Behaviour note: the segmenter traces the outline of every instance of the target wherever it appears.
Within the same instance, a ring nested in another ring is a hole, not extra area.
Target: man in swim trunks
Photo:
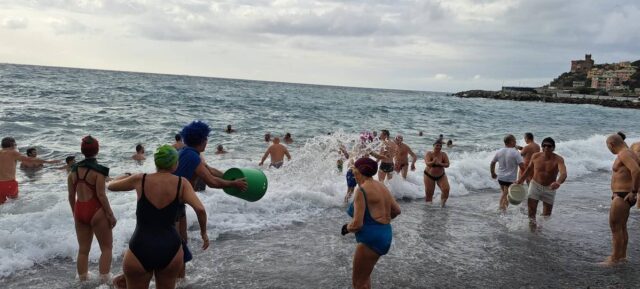
[[[141,144],[137,144],[135,150],[136,148],[136,153],[131,157],[132,159],[138,161],[142,161],[146,159],[145,155],[145,150],[143,145]]]
[[[503,212],[507,209],[508,203],[507,195],[509,186],[517,180],[517,172],[518,166],[521,170],[525,169],[522,156],[520,154],[515,148],[516,144],[516,138],[510,134],[503,139],[505,146],[496,153],[490,165],[491,176],[493,179],[497,179],[501,189],[500,208]],[[497,173],[495,167],[497,163],[499,165]]]
[[[637,142],[631,145],[631,150],[637,155],[639,160],[640,160],[640,142]],[[640,202],[637,202],[637,208],[640,209]]]
[[[380,163],[378,173],[378,180],[382,182],[386,179],[391,180],[393,176],[394,163],[393,159],[397,148],[396,144],[389,139],[390,135],[389,130],[383,129],[385,130],[381,130],[380,139],[382,143],[379,153],[371,153],[371,156],[375,157]]]
[[[543,151],[533,154],[528,166],[516,183],[521,184],[532,174],[533,175],[529,185],[528,200],[528,214],[532,228],[535,229],[537,208],[539,200],[543,202],[543,211],[542,216],[547,217],[551,215],[553,207],[556,191],[567,178],[566,166],[562,157],[554,153],[555,147],[555,142],[552,138],[548,137],[543,140],[541,144]]]
[[[637,193],[640,186],[640,159],[634,152],[629,149],[624,141],[625,137],[623,133],[617,133],[609,136],[606,141],[607,146],[610,151],[617,156],[613,164],[612,170],[611,189],[613,193],[609,216],[609,222],[612,234],[612,254],[602,263],[606,265],[613,265],[622,261],[626,260],[628,239],[627,224],[630,208],[634,206],[637,201]]]
[[[6,137],[1,140],[0,161],[0,204],[3,204],[8,197],[14,199],[18,197],[19,190],[18,185],[15,179],[16,177],[16,167],[17,161],[24,162],[28,162],[41,165],[45,163],[59,163],[59,160],[53,161],[42,160],[36,157],[30,158],[20,153],[17,149],[17,145],[15,141],[12,137]]]
[[[179,155],[178,166],[173,175],[184,177],[195,187],[195,183],[196,179],[202,179],[207,186],[214,188],[236,187],[243,191],[247,189],[247,182],[243,179],[239,179],[232,181],[225,180],[217,176],[212,174],[213,168],[208,167],[202,160],[201,153],[205,151],[208,143],[208,139],[211,129],[206,123],[199,121],[194,121],[182,128],[181,135],[186,146],[179,151]],[[185,253],[188,251],[187,242],[188,238],[187,233],[187,229],[186,214],[184,206],[178,211],[177,223],[177,227],[184,243],[183,246]],[[184,267],[179,274],[179,278],[184,278]],[[188,255],[185,254],[185,262],[189,260]]]
[[[540,146],[536,143],[535,143],[533,134],[527,131],[524,135],[526,145],[523,147],[517,147],[520,152],[522,157],[523,157],[525,169],[527,168],[532,157],[536,153],[540,152]],[[527,184],[530,183],[532,175],[526,179]],[[524,172],[524,170],[520,170],[519,173],[520,177]]]
[[[290,162],[291,158],[287,148],[284,145],[280,144],[280,138],[276,136],[273,140],[273,144],[269,147],[263,156],[258,166],[262,166],[267,157],[270,156],[271,162],[269,167],[281,168],[284,163],[284,156],[286,156]]]
[[[399,173],[401,172],[402,177],[406,180],[407,176],[408,168],[408,155],[412,156],[412,162],[410,167],[411,171],[415,171],[415,164],[417,160],[417,157],[410,147],[403,142],[403,135],[396,135],[395,142],[397,146],[395,157],[395,171]]]

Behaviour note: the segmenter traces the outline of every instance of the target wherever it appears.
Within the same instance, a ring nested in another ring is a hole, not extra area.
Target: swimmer
[[[431,151],[426,152],[424,160],[425,159],[426,168],[424,172],[423,180],[425,185],[426,202],[431,204],[435,189],[435,185],[437,184],[441,191],[441,207],[444,207],[448,199],[450,188],[447,175],[445,173],[445,168],[448,168],[450,164],[448,156],[445,152],[442,151],[442,142],[436,141],[433,146],[435,148]]]
[[[371,156],[375,157],[380,163],[378,173],[378,180],[382,182],[386,179],[387,180],[391,180],[393,176],[394,164],[394,159],[395,153],[397,149],[397,145],[389,139],[390,135],[389,131],[385,129],[381,130],[380,138],[382,145],[378,153],[371,152]]]
[[[517,169],[525,170],[524,161],[522,157],[515,147],[516,145],[516,138],[510,134],[503,139],[505,146],[496,153],[490,165],[491,178],[497,179],[501,189],[500,208],[502,211],[506,211],[508,204],[508,198],[507,198],[509,186],[517,180]],[[496,174],[496,164],[498,164],[498,171]]]
[[[292,144],[294,142],[292,138],[292,135],[288,132],[287,132],[284,137],[284,140],[285,144]]]
[[[138,161],[142,161],[146,159],[145,155],[145,150],[143,145],[141,144],[137,144],[135,150],[136,148],[136,153],[131,157],[132,159]]]
[[[179,151],[181,149],[185,146],[183,142],[182,143],[182,138],[180,134],[179,133],[174,136],[175,142],[172,146],[177,150]]]
[[[284,163],[284,156],[286,156],[290,162],[291,158],[288,149],[284,145],[280,144],[280,138],[276,136],[273,140],[273,144],[269,147],[263,156],[258,166],[262,166],[267,157],[270,156],[271,163],[269,167],[281,168]]]
[[[403,135],[396,135],[395,142],[397,146],[394,163],[396,172],[401,173],[402,177],[406,180],[409,167],[408,156],[409,155],[413,158],[410,166],[411,171],[415,171],[415,164],[417,160],[417,156],[415,154],[407,144],[403,143]]]
[[[216,152],[214,153],[218,155],[222,154],[226,154],[228,152],[224,149],[223,144],[222,146],[221,144],[216,147]]]
[[[536,153],[540,152],[541,150],[540,146],[536,143],[535,143],[533,134],[527,131],[524,135],[526,145],[524,147],[516,146],[517,149],[520,150],[521,156],[523,157],[524,163],[525,168],[527,168],[532,157]],[[531,182],[532,174],[526,180],[527,184]],[[522,175],[524,172],[524,170],[520,170],[518,175]]]

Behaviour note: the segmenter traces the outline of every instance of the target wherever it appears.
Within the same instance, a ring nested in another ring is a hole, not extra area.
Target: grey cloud
[[[20,17],[8,17],[4,19],[3,19],[1,23],[1,27],[9,29],[23,29],[27,27],[28,25],[28,21],[26,18]]]
[[[74,19],[70,18],[49,18],[47,21],[55,33],[59,35],[68,34],[84,33],[85,32],[91,31],[87,26]]]

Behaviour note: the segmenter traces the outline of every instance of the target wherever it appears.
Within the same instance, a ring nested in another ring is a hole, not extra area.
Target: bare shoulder
[[[557,154],[555,154],[555,156],[556,160],[560,162],[564,162],[564,158],[561,156]]]
[[[536,159],[544,155],[544,152],[537,152],[532,155],[532,160],[535,159]]]

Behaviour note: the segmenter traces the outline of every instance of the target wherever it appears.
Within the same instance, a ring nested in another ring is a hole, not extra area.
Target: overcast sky
[[[0,0],[0,62],[149,72],[306,83],[455,92],[471,88],[498,89],[504,85],[541,86],[569,69],[571,59],[581,59],[590,52],[597,63],[640,59],[640,0],[435,0],[415,1],[393,0],[306,1],[284,0],[231,0],[221,1],[185,0]]]

